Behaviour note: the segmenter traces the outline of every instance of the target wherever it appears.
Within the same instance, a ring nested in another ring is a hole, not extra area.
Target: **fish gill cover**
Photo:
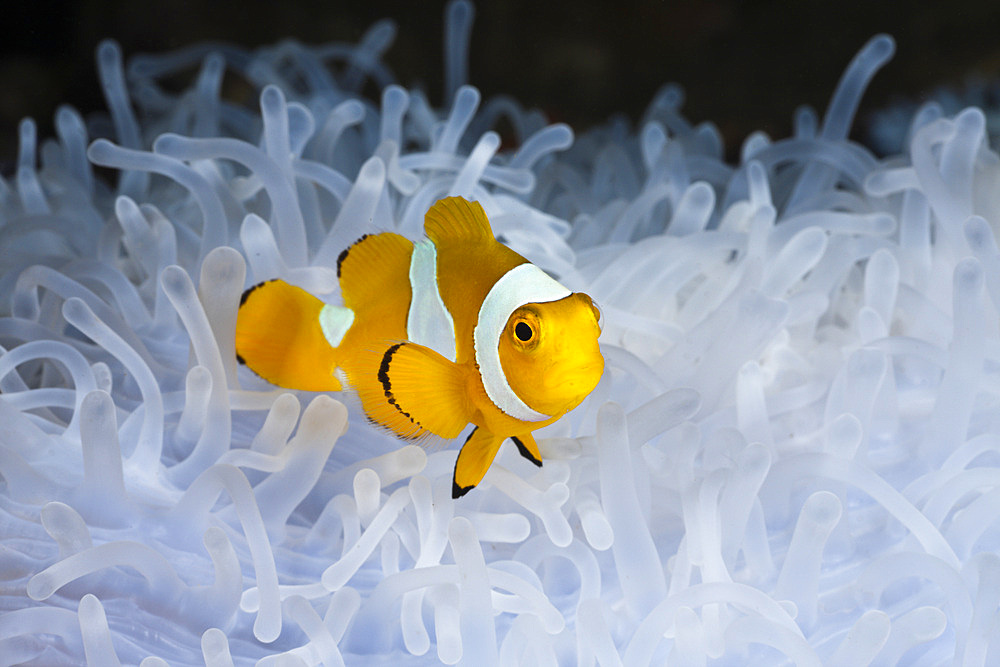
[[[851,61],[824,116],[800,111],[791,139],[749,136],[736,166],[725,164],[718,132],[683,119],[679,89],[664,87],[635,131],[620,120],[579,136],[506,98],[482,100],[464,72],[472,7],[457,1],[447,8],[447,102],[439,109],[420,92],[395,85],[380,59],[396,28],[380,22],[356,45],[305,46],[291,41],[252,51],[209,44],[124,62],[115,43],[102,43],[97,57],[110,115],[87,124],[71,107],[58,109],[56,139],[38,143],[32,120],[22,122],[16,175],[0,182],[0,663],[37,665],[452,664],[749,665],[998,664],[1000,550],[1000,258],[994,236],[1000,220],[1000,164],[976,107],[947,118],[932,104],[911,117],[904,152],[884,160],[845,138],[864,87],[894,51],[890,37],[876,36]],[[606,373],[593,395],[539,439],[546,465],[538,470],[507,445],[479,488],[457,502],[449,498],[455,448],[431,452],[391,439],[332,396],[281,391],[238,369],[232,345],[236,310],[243,288],[275,276],[336,300],[336,257],[355,237],[379,229],[418,238],[427,207],[447,194],[480,200],[500,238],[571,288],[588,291],[603,308]],[[223,75],[259,90],[259,106],[242,106],[219,96]],[[184,71],[197,71],[192,87],[172,94],[160,81]],[[382,93],[376,101],[356,93],[371,80]],[[511,148],[502,148],[497,124],[511,127]]]

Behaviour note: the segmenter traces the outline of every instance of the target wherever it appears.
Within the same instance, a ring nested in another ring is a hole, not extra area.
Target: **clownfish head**
[[[561,415],[577,406],[596,386],[603,372],[604,360],[599,350],[598,339],[601,332],[600,312],[590,297],[582,293],[573,293],[559,300],[540,303],[527,303],[514,310],[500,335],[498,352],[503,372],[511,389],[529,407],[540,413],[553,416]]]

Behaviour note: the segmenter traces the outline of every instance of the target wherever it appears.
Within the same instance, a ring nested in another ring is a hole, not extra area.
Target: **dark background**
[[[685,116],[694,123],[710,119],[722,130],[731,157],[749,132],[760,129],[777,138],[790,134],[793,109],[804,103],[824,110],[838,78],[851,58],[874,33],[887,32],[895,37],[898,51],[888,66],[876,77],[865,98],[856,138],[863,138],[864,112],[903,98],[917,100],[940,85],[959,85],[973,74],[992,79],[1000,75],[1000,2],[994,0],[835,3],[805,0],[706,0],[698,2],[505,0],[478,3],[471,44],[470,81],[487,96],[503,92],[581,130],[622,111],[635,121],[662,83],[677,82],[686,90]],[[5,2],[0,26],[0,158],[7,174],[17,146],[16,125],[24,115],[35,117],[42,136],[52,136],[52,118],[59,103],[70,103],[85,113],[103,107],[94,67],[94,49],[101,38],[114,37],[126,54],[168,50],[202,40],[226,40],[253,48],[291,36],[307,43],[358,40],[377,19],[394,18],[399,32],[385,60],[402,85],[421,84],[436,105],[442,100],[444,2],[255,2],[228,0],[169,0],[153,4],[138,0],[40,1]]]

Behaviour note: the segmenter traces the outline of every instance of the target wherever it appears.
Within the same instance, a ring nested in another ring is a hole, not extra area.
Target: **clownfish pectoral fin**
[[[445,241],[494,241],[494,236],[488,220],[480,203],[468,201],[461,197],[450,197],[439,200],[425,213],[425,233],[436,244]]]
[[[542,460],[538,445],[530,432],[516,436],[511,436],[511,439],[516,446],[520,454],[526,459],[538,467],[542,467]]]
[[[337,272],[345,306],[357,312],[371,308],[374,303],[391,310],[405,313],[410,299],[409,272],[413,243],[401,235],[386,232],[372,235],[365,235],[340,253],[337,262]],[[399,299],[399,304],[393,304],[392,299]]]
[[[311,391],[340,391],[342,386],[335,376],[335,350],[326,340],[320,324],[320,312],[326,304],[302,289],[280,280],[270,280],[250,288],[243,293],[238,311],[235,335],[235,346],[237,359],[269,382],[287,388]]]
[[[469,436],[459,452],[454,469],[452,493],[452,498],[458,498],[464,495],[481,482],[486,472],[492,463],[504,438],[495,436],[478,425]]]
[[[383,352],[376,376],[350,377],[351,384],[356,387],[364,409],[370,419],[404,438],[416,438],[432,433],[446,439],[455,438],[469,422],[471,414],[466,395],[466,370],[429,348],[412,342],[401,342],[392,345]]]

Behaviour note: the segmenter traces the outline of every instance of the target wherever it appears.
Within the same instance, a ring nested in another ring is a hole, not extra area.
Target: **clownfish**
[[[596,387],[605,366],[597,341],[601,331],[599,309],[587,294],[574,293],[496,239],[481,204],[458,197],[440,199],[425,215],[425,238],[417,243],[391,232],[363,236],[340,254],[336,265],[344,305],[329,304],[303,290],[275,278],[252,287],[242,293],[235,332],[236,359],[269,382],[287,388],[315,391],[354,389],[369,420],[406,440],[432,435],[455,439],[469,423],[476,425],[458,454],[453,475],[452,498],[466,494],[481,481],[503,441],[509,438],[524,457],[541,467],[541,454],[531,432],[554,422],[576,406]]]

